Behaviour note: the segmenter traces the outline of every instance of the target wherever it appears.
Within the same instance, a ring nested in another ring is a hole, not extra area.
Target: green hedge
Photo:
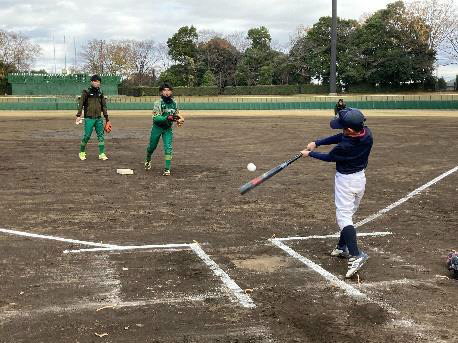
[[[248,86],[231,86],[220,89],[217,87],[174,87],[174,96],[206,96],[229,95],[285,95],[308,94],[327,94],[329,91],[328,86],[322,85],[305,84],[303,85],[270,85]],[[119,88],[119,95],[136,96],[158,96],[158,87],[129,87],[123,86]]]

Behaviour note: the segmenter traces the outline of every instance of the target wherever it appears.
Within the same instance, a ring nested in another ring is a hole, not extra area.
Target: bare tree
[[[19,71],[24,71],[29,70],[41,52],[41,49],[39,45],[31,42],[23,35],[19,33],[11,32],[0,30],[0,77],[6,75],[10,72]]]
[[[107,53],[107,43],[103,40],[94,39],[89,41],[83,46],[80,54],[84,64],[83,67],[83,71],[91,73],[104,73],[104,68],[106,71],[107,63],[106,59]]]
[[[458,30],[457,28],[454,32],[448,39],[446,50],[446,55],[450,58],[450,62],[453,64],[458,64]]]
[[[198,33],[198,44],[202,43],[206,43],[210,41],[211,39],[216,38],[222,38],[222,34],[217,32],[213,30],[207,30],[203,29],[205,30],[199,30]]]
[[[445,45],[453,33],[453,32],[457,30],[458,16],[456,4],[456,0],[413,0],[406,5],[409,13],[423,21],[427,26],[425,29],[424,25],[422,30],[426,29],[425,34],[430,48],[436,51],[444,51]]]
[[[169,50],[167,44],[163,43],[158,43],[156,46],[156,52],[158,55],[158,59],[155,66],[157,71],[160,73],[168,69],[173,63],[173,62],[170,57],[168,51]]]
[[[228,34],[223,38],[226,40],[232,45],[240,52],[244,52],[250,45],[252,43],[248,40],[247,35],[247,33],[242,32],[238,31],[239,32],[234,32],[230,34]]]

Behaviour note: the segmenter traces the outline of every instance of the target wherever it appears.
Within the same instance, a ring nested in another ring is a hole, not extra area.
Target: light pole
[[[332,16],[331,39],[331,54],[330,77],[330,95],[336,95],[336,71],[337,37],[337,0],[332,0]]]

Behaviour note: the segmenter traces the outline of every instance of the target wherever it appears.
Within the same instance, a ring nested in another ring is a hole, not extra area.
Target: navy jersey
[[[364,170],[367,166],[369,157],[373,143],[373,139],[371,131],[368,127],[364,127],[364,133],[359,137],[352,137],[346,136],[342,133],[319,140],[315,141],[316,147],[323,145],[338,144],[328,153],[322,153],[314,151],[310,152],[309,156],[324,161],[331,162],[335,162],[337,172],[344,174],[352,174]]]

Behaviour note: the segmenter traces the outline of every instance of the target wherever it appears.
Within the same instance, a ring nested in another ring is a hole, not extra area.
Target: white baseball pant
[[[365,172],[363,169],[362,171],[351,174],[342,174],[336,171],[335,180],[335,195],[336,215],[337,223],[341,231],[345,227],[349,225],[353,225],[352,217],[357,210],[364,194],[366,181]]]

